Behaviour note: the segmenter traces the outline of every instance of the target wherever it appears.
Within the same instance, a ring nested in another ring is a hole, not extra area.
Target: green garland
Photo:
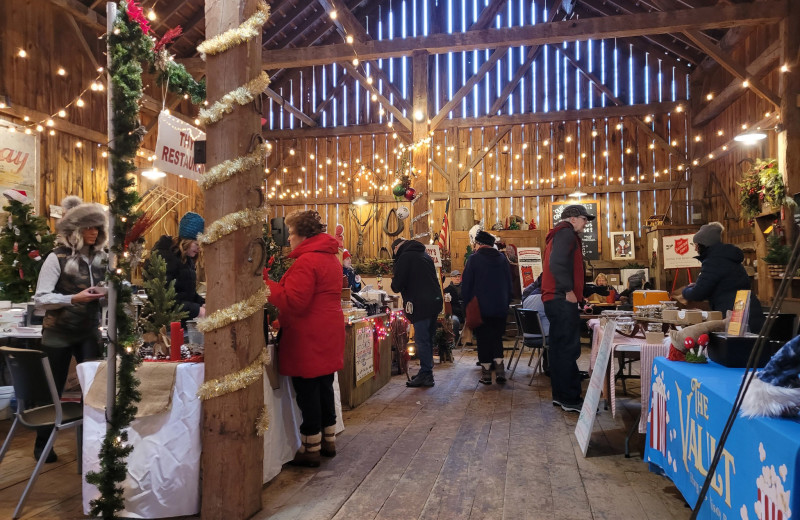
[[[133,209],[139,200],[133,175],[136,169],[134,157],[144,135],[139,120],[139,101],[142,96],[142,61],[155,68],[154,40],[143,33],[141,26],[129,17],[128,3],[120,2],[114,29],[108,36],[113,104],[113,139],[109,146],[114,174],[109,203],[114,224],[112,252],[116,255],[117,265],[109,268],[107,279],[115,287],[118,297],[115,313],[116,319],[116,352],[119,359],[117,396],[111,416],[107,418],[107,432],[100,451],[100,471],[87,474],[87,482],[99,487],[100,497],[91,501],[91,515],[117,519],[116,513],[124,509],[123,489],[120,484],[126,479],[127,467],[126,457],[134,450],[128,443],[128,429],[135,416],[141,396],[135,370],[140,361],[134,347],[136,340],[134,322],[124,309],[131,303],[132,291],[124,282],[130,278],[130,261],[123,247],[125,237],[141,214],[136,213]],[[172,92],[191,94],[193,101],[201,101],[205,96],[205,85],[190,79],[183,66],[172,63],[161,73],[160,79],[167,82]],[[132,12],[142,10],[135,2],[131,2]]]

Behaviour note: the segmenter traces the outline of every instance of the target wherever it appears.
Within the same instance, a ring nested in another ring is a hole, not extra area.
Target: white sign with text
[[[692,233],[685,235],[681,235],[667,236],[663,237],[663,249],[664,269],[677,268],[687,268],[700,267],[701,263],[695,258],[696,253],[694,246]]]
[[[433,260],[436,268],[442,268],[442,263],[440,251],[440,246],[437,244],[429,244],[425,246],[426,252]]]
[[[193,126],[163,111],[159,114],[158,123],[158,133],[154,166],[162,171],[199,181],[200,175],[203,171],[203,165],[194,165],[194,142],[205,140],[205,133]]]
[[[35,201],[37,189],[39,150],[39,136],[35,133],[29,135],[24,133],[23,128],[9,122],[0,120],[0,192],[10,189],[24,190],[36,209]],[[15,131],[7,131],[12,127]]]

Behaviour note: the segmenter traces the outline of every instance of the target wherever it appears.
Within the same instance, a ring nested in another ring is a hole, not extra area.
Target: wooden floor
[[[456,362],[435,366],[436,387],[424,389],[406,388],[404,376],[395,376],[390,383],[360,407],[344,413],[345,431],[337,437],[337,457],[324,460],[319,470],[287,467],[263,489],[263,509],[255,519],[509,519],[687,519],[691,513],[670,481],[649,472],[640,455],[644,436],[634,436],[632,458],[624,458],[624,438],[638,411],[638,384],[630,381],[631,399],[623,399],[622,413],[614,420],[601,406],[587,457],[582,456],[573,433],[578,414],[569,414],[552,405],[548,378],[539,375],[532,386],[527,385],[531,369],[521,363],[514,380],[504,385],[481,386],[474,351],[455,352]],[[22,518],[51,519],[81,518],[81,479],[76,472],[74,432],[68,432],[57,442],[58,463],[46,465],[26,505]],[[0,467],[0,518],[9,518],[33,467],[32,434],[26,432],[17,439]],[[0,421],[0,436],[4,438],[11,421]],[[589,350],[585,349],[580,364],[586,369]]]

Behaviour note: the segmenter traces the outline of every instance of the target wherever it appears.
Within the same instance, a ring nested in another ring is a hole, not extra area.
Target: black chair
[[[769,339],[779,341],[784,343],[789,341],[797,335],[798,325],[798,315],[791,313],[778,313],[776,317],[775,321],[771,330]],[[769,313],[764,312],[765,320]],[[750,331],[753,332],[758,333],[758,331]]]
[[[538,350],[538,354],[534,370],[529,383],[531,385],[535,376],[540,369],[544,372],[543,359],[547,347],[547,338],[543,333],[543,329],[538,311],[516,307],[515,312],[519,330],[518,339],[521,343],[518,356],[510,375],[509,379],[513,378],[514,373],[516,369],[525,347],[529,348],[532,350],[528,365],[530,366]],[[517,342],[514,348],[516,350]],[[514,352],[512,351],[512,359]]]
[[[17,400],[17,409],[13,423],[0,451],[1,464],[19,424],[32,430],[53,429],[15,510],[13,518],[18,518],[26,498],[37,478],[51,450],[60,431],[69,428],[77,427],[77,450],[78,474],[82,473],[82,407],[80,403],[61,402],[54,381],[47,355],[41,351],[0,347],[0,351],[5,359],[11,375]],[[42,405],[39,403],[51,403]]]

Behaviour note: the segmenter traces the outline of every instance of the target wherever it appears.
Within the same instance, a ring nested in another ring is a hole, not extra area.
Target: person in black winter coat
[[[477,340],[478,359],[482,369],[480,382],[487,385],[492,383],[492,368],[494,368],[495,378],[498,383],[504,383],[506,379],[504,367],[502,337],[504,332],[512,290],[512,279],[508,261],[504,255],[494,248],[495,237],[484,231],[479,231],[475,239],[476,249],[467,262],[462,281],[462,296],[467,305],[477,296],[480,309],[482,324],[473,331]]]
[[[737,290],[751,290],[751,282],[742,264],[744,257],[743,253],[736,245],[722,243],[721,234],[724,228],[720,222],[712,222],[701,227],[692,239],[698,254],[697,258],[701,261],[701,270],[696,282],[687,286],[681,293],[687,301],[708,301],[712,310],[722,312],[724,317],[727,311],[733,310]],[[748,325],[750,332],[758,333],[764,321],[763,311],[759,300],[751,293]]]
[[[204,220],[196,213],[189,212],[181,218],[178,237],[176,238],[166,235],[161,236],[152,251],[159,253],[166,262],[166,282],[175,281],[176,303],[182,304],[184,310],[189,313],[188,319],[201,318],[205,317],[205,300],[197,292],[197,285],[196,262],[199,251],[197,237],[204,229]]]
[[[420,364],[420,370],[412,380],[407,382],[408,387],[434,386],[433,369],[433,339],[437,323],[437,318],[443,307],[443,299],[433,260],[426,252],[424,244],[413,240],[396,239],[392,245],[395,256],[391,289],[396,293],[401,293],[403,299],[405,314],[414,326],[414,337],[417,354]]]
[[[448,286],[444,288],[444,294],[449,296],[451,305],[453,321],[453,330],[456,335],[456,343],[458,343],[458,337],[465,320],[462,292],[462,273],[458,270],[453,270],[450,275],[451,282]]]

